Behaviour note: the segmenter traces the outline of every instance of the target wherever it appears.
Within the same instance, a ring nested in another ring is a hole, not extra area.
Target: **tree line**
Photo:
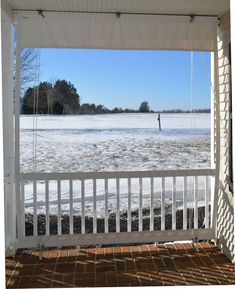
[[[132,109],[117,107],[111,110],[101,104],[97,105],[93,103],[86,103],[80,104],[80,97],[76,89],[73,84],[65,80],[57,80],[54,84],[47,82],[40,82],[38,86],[30,87],[26,90],[23,98],[21,110],[22,114],[54,114],[58,115],[65,114],[92,114],[115,113],[123,113],[146,112],[150,112],[148,102],[144,101],[141,103],[139,109],[137,110]]]
[[[157,112],[149,109],[151,108],[146,100],[142,102],[137,110],[133,109],[117,107],[110,109],[101,104],[97,105],[93,103],[80,103],[80,97],[76,89],[73,84],[65,80],[57,80],[54,84],[47,82],[40,82],[38,86],[30,87],[25,91],[22,103],[21,114],[53,114],[57,115],[68,114],[93,114],[116,113],[122,113]],[[156,111],[163,113],[184,113],[192,111],[177,109],[170,110]],[[193,112],[210,112],[210,109],[198,109]]]

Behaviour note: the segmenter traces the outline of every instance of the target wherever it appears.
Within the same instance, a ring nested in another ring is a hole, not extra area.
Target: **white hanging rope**
[[[37,54],[37,64],[35,67],[35,79],[34,88],[33,99],[34,97],[33,106],[33,172],[36,172],[37,170],[37,122],[38,108],[39,92],[39,88],[40,70],[40,52],[38,49]]]
[[[195,150],[192,149],[194,141],[195,131],[195,118],[194,99],[194,92],[193,88],[194,80],[194,53],[195,52],[191,51],[190,60],[191,60],[190,73],[190,104],[191,124],[191,132],[190,151],[190,168],[192,168],[192,156],[193,156],[195,160]],[[193,218],[192,213],[193,215],[193,200],[192,196],[191,196],[189,204],[189,228],[191,229],[192,222]],[[190,179],[190,184],[189,188],[192,195],[193,193],[193,185],[194,183],[191,176]]]
[[[35,68],[34,77],[35,77],[33,97],[34,97],[33,106],[33,172],[36,172],[37,170],[37,148],[38,134],[37,129],[38,131],[38,126],[37,117],[38,113],[39,95],[39,91],[40,71],[41,53],[41,49],[37,49],[37,62],[35,66]],[[39,38],[40,39],[42,39],[42,25],[43,17],[41,17],[40,33]]]

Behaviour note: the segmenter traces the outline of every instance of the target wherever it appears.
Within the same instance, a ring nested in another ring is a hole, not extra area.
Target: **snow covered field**
[[[116,171],[127,171],[179,169],[210,168],[210,114],[161,114],[162,131],[158,130],[157,114],[151,113],[143,114],[118,114],[96,115],[66,116],[38,116],[33,120],[33,116],[21,116],[21,172],[33,172],[33,162],[35,162],[37,172]],[[50,182],[50,214],[56,210],[57,195],[55,182]],[[86,182],[87,193],[85,200],[86,211],[88,215],[92,213],[92,183]],[[62,213],[68,212],[68,182],[62,182]],[[38,187],[38,211],[44,211],[45,193],[44,183],[40,183]],[[103,186],[101,182],[98,186],[98,201],[97,206],[98,214],[102,215],[104,204]],[[109,211],[115,210],[115,183],[109,183]],[[31,210],[33,197],[32,192],[32,184],[28,183],[25,188],[27,205],[26,210]],[[80,210],[80,192],[79,183],[74,188],[74,210],[77,214]],[[138,208],[138,182],[132,184],[133,190],[132,208]],[[126,186],[125,181],[121,187],[121,209],[125,210],[127,198]],[[144,180],[144,206],[149,207],[148,180]],[[37,141],[36,150],[36,158],[33,159],[33,123],[37,130],[36,137]],[[159,207],[160,192],[157,192],[161,185],[156,183],[155,202]],[[169,180],[166,185],[168,189],[166,196],[170,202],[170,195],[171,185]],[[180,198],[180,189],[176,196]],[[182,184],[178,184],[178,188],[182,188]],[[202,193],[199,200],[203,201]]]

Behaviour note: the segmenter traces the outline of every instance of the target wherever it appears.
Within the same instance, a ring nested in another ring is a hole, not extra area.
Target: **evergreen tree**
[[[149,112],[150,109],[147,101],[143,101],[140,106],[139,108],[139,112]]]

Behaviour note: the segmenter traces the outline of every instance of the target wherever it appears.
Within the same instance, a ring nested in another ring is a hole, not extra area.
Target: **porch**
[[[18,251],[15,257],[10,257],[6,259],[6,276],[7,288],[70,287],[96,287],[135,286],[190,285],[230,285],[235,284],[235,267],[214,244],[206,242],[199,242],[194,244],[185,242],[167,243],[156,246],[154,244],[129,246],[103,247],[83,247],[78,252],[75,248],[53,249],[48,249],[43,251],[41,261],[38,257],[39,252],[34,250]]]
[[[229,65],[227,53],[230,41],[230,26],[228,22],[229,1],[217,1],[217,5],[211,5],[212,1],[201,1],[202,10],[194,8],[192,0],[188,10],[179,5],[178,10],[169,7],[160,13],[158,7],[153,7],[147,11],[140,7],[134,8],[121,7],[108,11],[95,7],[90,10],[50,8],[41,4],[40,8],[17,7],[11,0],[5,1],[6,19],[2,26],[3,36],[3,61],[4,149],[5,237],[6,254],[13,257],[6,258],[6,280],[8,288],[118,286],[235,284],[234,266],[224,254],[234,262],[234,197],[228,185],[228,181],[234,172],[230,170],[231,149],[228,145],[232,128],[228,120],[231,102]],[[129,49],[198,50],[214,52],[212,72],[212,85],[213,91],[211,107],[212,115],[212,169],[204,170],[184,170],[129,172],[22,173],[20,167],[20,55],[21,47],[64,47],[64,43],[71,48]],[[11,52],[12,47],[11,34],[12,24],[17,22],[16,96],[14,104],[11,70],[12,65]],[[126,216],[124,230],[121,225],[123,220],[120,215],[120,183],[125,180]],[[31,207],[32,221],[30,234],[26,227],[26,188],[33,198]],[[52,190],[56,196],[55,203],[56,233],[51,233],[50,197]],[[97,183],[102,181],[102,229],[99,228]],[[67,183],[66,191],[68,203],[67,225],[64,226],[62,187],[63,182]],[[182,241],[192,239],[194,243],[175,243],[156,245],[123,246],[117,244],[123,244]],[[110,220],[109,205],[111,195],[114,199],[115,208],[114,219]],[[88,193],[92,201],[92,216],[87,216],[86,203]],[[79,225],[75,222],[74,205],[76,198],[79,205]],[[43,231],[39,220],[38,209],[39,205],[43,207]],[[43,186],[44,199],[43,206],[38,199],[38,189]],[[215,245],[198,240],[215,240],[224,253],[223,255]],[[133,221],[133,197],[137,200],[136,217]],[[66,246],[81,246],[80,250],[72,249],[57,249]],[[200,220],[199,209],[203,201],[203,215]],[[110,45],[110,36],[114,32],[115,40]],[[117,245],[117,247],[93,247],[101,244],[107,246]],[[79,27],[78,35],[74,35],[74,27]],[[149,186],[144,189],[143,182],[147,179]],[[180,205],[178,202],[177,190],[180,194]],[[177,214],[180,207],[181,212],[179,220]],[[42,260],[38,257],[42,249]],[[134,182],[135,193],[131,190]],[[157,27],[160,33],[154,33]],[[157,39],[165,35],[166,39]],[[54,24],[60,22],[61,27]],[[220,39],[217,44],[216,35]],[[203,199],[199,200],[199,192]],[[180,178],[180,188],[177,184]]]

